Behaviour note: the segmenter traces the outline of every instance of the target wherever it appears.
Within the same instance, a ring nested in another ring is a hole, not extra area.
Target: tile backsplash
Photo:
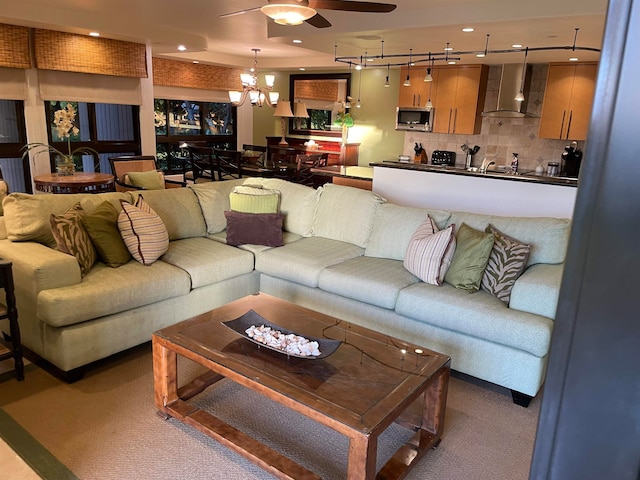
[[[519,167],[520,171],[533,170],[541,163],[546,170],[546,163],[552,161],[559,162],[564,148],[569,142],[565,140],[545,139],[538,138],[541,111],[548,65],[531,65],[530,87],[525,91],[526,103],[526,112],[535,115],[535,117],[507,118],[483,117],[481,131],[479,135],[465,135],[411,132],[405,132],[403,153],[413,158],[415,142],[421,143],[430,160],[433,150],[448,150],[456,153],[456,165],[464,166],[466,153],[460,148],[463,144],[480,146],[480,150],[474,157],[473,166],[480,166],[484,157],[490,157],[498,165],[510,165],[513,152],[517,152],[519,156]],[[493,110],[496,106],[502,66],[498,65],[489,67],[488,87],[483,111]],[[583,149],[583,142],[578,142],[579,148]]]

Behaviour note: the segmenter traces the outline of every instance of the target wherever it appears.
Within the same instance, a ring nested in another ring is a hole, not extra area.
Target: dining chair
[[[189,154],[188,159],[183,160],[183,171],[184,181],[196,183],[199,178],[216,181],[215,170],[216,172],[214,159],[213,148],[202,145],[198,145],[188,144],[187,149]]]
[[[296,170],[294,180],[297,183],[311,186],[315,186],[314,178],[315,176],[311,169],[328,165],[327,164],[328,158],[328,153],[324,152],[325,153],[307,154],[298,154],[296,157]]]
[[[213,157],[216,170],[218,174],[218,180],[236,179],[242,177],[242,171],[241,167],[242,159],[242,152],[229,150],[217,149],[213,149]]]
[[[167,179],[162,171],[158,170],[155,156],[139,155],[133,156],[122,156],[110,157],[109,161],[114,178],[116,191],[120,191],[156,189],[184,187],[186,184],[177,180]],[[130,177],[130,173],[150,174],[141,181],[133,182]],[[157,180],[151,175],[151,172],[156,172],[157,176]]]

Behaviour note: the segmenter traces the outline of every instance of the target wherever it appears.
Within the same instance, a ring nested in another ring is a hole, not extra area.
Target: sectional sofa
[[[252,178],[192,185],[188,188],[138,192],[64,195],[11,193],[4,201],[4,217],[0,217],[0,256],[12,260],[23,344],[72,380],[81,378],[85,365],[150,340],[153,331],[199,314],[246,295],[261,292],[451,355],[453,369],[511,389],[515,402],[526,405],[543,384],[570,224],[567,219],[502,217],[407,207],[391,204],[370,191],[329,184],[316,189],[276,179]],[[454,223],[484,230],[488,224],[532,247],[524,272],[515,282],[508,305],[482,289],[472,294],[448,284],[432,285],[421,281],[406,269],[403,262],[410,240],[429,215],[441,230]],[[79,202],[86,212],[93,212],[106,200],[119,210],[122,199],[133,204],[139,194],[161,219],[170,238],[167,252],[149,266],[132,259],[115,269],[98,261],[83,276],[76,257],[56,250],[49,222],[50,214],[61,214]],[[226,212],[230,209],[229,195],[235,187],[245,183],[279,191],[283,225],[283,246],[245,245],[237,247],[226,244]]]

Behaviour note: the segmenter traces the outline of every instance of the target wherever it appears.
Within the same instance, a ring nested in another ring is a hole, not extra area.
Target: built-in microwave
[[[410,130],[430,132],[432,129],[432,123],[434,116],[434,110],[423,107],[397,107],[396,122],[396,130]]]

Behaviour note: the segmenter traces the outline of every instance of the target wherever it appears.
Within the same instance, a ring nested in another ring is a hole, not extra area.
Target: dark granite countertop
[[[477,177],[486,178],[499,179],[509,181],[520,181],[556,185],[577,187],[579,179],[559,176],[536,175],[534,171],[527,171],[519,172],[515,175],[493,170],[490,170],[485,173],[481,173],[477,171],[468,171],[464,167],[452,166],[442,166],[427,164],[421,164],[389,160],[391,161],[375,162],[369,164],[373,167],[395,168],[399,169],[430,172]]]

